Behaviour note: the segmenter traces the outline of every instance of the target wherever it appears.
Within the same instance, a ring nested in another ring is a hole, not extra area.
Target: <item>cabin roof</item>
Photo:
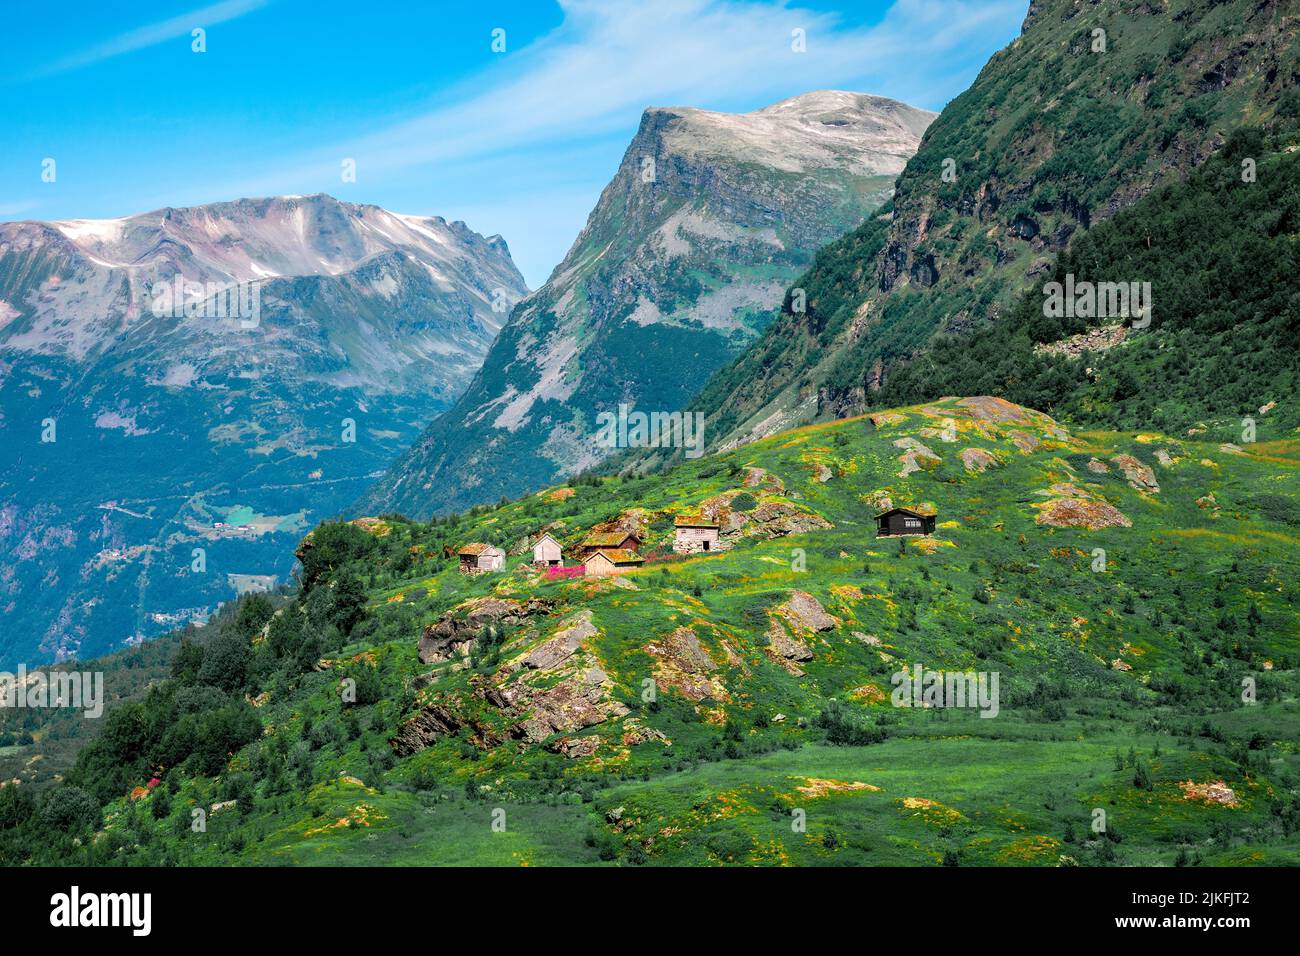
[[[936,516],[936,511],[919,508],[915,509],[902,507],[894,507],[878,513],[874,516],[878,520],[894,514],[904,514],[919,518],[928,518]]]
[[[637,535],[632,532],[625,532],[616,531],[612,532],[601,532],[590,534],[583,542],[583,547],[610,548],[615,549],[630,537],[639,540]]]
[[[693,515],[679,515],[675,517],[674,522],[676,527],[698,528],[711,528],[716,529],[720,528],[720,524],[715,521],[711,521],[698,514]]]
[[[457,554],[461,556],[469,556],[476,557],[488,552],[500,552],[500,550],[489,544],[483,543],[469,543],[461,547]]]
[[[597,556],[602,556],[615,565],[642,564],[644,560],[635,550],[610,548],[597,550],[588,560]]]
[[[562,547],[559,541],[552,536],[549,532],[545,532],[534,540],[531,547],[535,548],[540,545],[543,541],[549,540],[558,547]]]

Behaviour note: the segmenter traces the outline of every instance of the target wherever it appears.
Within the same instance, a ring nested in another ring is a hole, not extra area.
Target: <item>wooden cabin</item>
[[[533,554],[533,564],[545,567],[564,567],[562,545],[548,533],[544,533],[532,546]]]
[[[895,507],[875,515],[879,536],[925,535],[934,533],[936,516],[901,507]]]
[[[581,543],[580,548],[584,559],[599,550],[621,550],[635,552],[639,550],[642,542],[635,533],[620,531],[592,533]]]
[[[645,560],[634,551],[626,549],[603,549],[592,552],[585,560],[585,576],[600,577],[619,574],[638,569]]]
[[[470,543],[461,547],[458,552],[460,563],[459,569],[461,573],[472,574],[503,570],[505,565],[505,552],[501,549],[485,543]]]
[[[676,553],[696,553],[717,551],[719,547],[719,539],[720,525],[716,522],[712,522],[697,515],[675,517],[675,535],[673,548]]]

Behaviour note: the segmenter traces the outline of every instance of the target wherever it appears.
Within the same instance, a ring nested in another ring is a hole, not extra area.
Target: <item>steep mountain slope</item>
[[[1240,450],[1158,433],[1072,433],[1045,415],[988,397],[944,400],[791,431],[656,476],[581,480],[471,515],[421,525],[394,518],[320,525],[301,546],[304,590],[284,609],[247,599],[202,647],[185,645],[173,665],[174,680],[115,712],[52,802],[86,808],[54,825],[25,794],[7,794],[0,860],[105,863],[592,863],[937,865],[1294,864],[1300,819],[1294,741],[1300,656],[1296,633],[1300,460],[1295,439]],[[574,578],[533,568],[520,546],[545,527],[567,547],[610,525],[641,530],[647,567],[615,579]],[[982,674],[988,694],[980,706],[920,706],[892,698],[900,674],[917,668]],[[703,513],[721,523],[723,549],[707,556],[671,555],[674,516]],[[887,502],[936,511],[934,534],[879,540],[871,517]],[[492,541],[512,551],[506,571],[471,577],[458,573],[455,546]],[[205,833],[190,827],[194,807],[211,808]],[[99,839],[72,842],[100,825]]]
[[[452,411],[438,419],[359,507],[372,513],[394,510],[421,516],[520,493],[598,462],[613,450],[596,443],[596,416],[627,402],[643,410],[670,411],[681,408],[711,372],[753,339],[789,284],[820,246],[856,225],[888,197],[892,182],[933,115],[890,100],[852,93],[818,91],[741,116],[680,108],[647,110],[612,182],[606,187],[586,226],[548,282],[516,309],[473,383]]]
[[[0,556],[0,664],[91,655],[204,615],[239,589],[285,578],[292,566],[286,548],[302,530],[352,499],[414,437],[416,424],[443,410],[468,383],[512,304],[527,292],[501,238],[484,239],[460,224],[313,196],[251,200],[153,212],[119,220],[0,224]]]
[[[1009,310],[968,335],[940,338],[915,359],[898,367],[873,399],[885,405],[921,401],[962,387],[992,392],[1075,421],[1108,428],[1145,429],[1202,435],[1232,442],[1295,433],[1300,426],[1300,167],[1300,135],[1289,135],[1288,151],[1277,150],[1254,130],[1240,133],[1188,180],[1160,189],[1078,239],[1046,278],[1057,283],[1100,283],[1115,275],[1140,276],[1151,283],[1157,308],[1149,329],[1135,329],[1110,318],[1044,315],[1042,291],[1030,290]],[[1242,181],[1242,162],[1254,163],[1255,180]]]
[[[808,291],[806,314],[794,313],[788,296],[782,313],[755,345],[711,382],[692,406],[707,414],[712,448],[751,439],[803,421],[835,417],[880,403],[876,393],[904,360],[922,351],[936,334],[959,334],[1005,314],[1024,289],[1050,281],[1054,259],[1076,236],[1130,206],[1159,184],[1184,178],[1224,143],[1233,130],[1246,124],[1289,127],[1300,105],[1294,92],[1300,73],[1296,34],[1300,16],[1293,4],[1247,0],[1171,0],[1167,3],[1080,4],[1071,0],[1033,0],[1021,37],[990,60],[972,87],[943,110],[899,180],[891,215],[873,220],[820,253],[813,268],[796,283]],[[1118,273],[1102,262],[1092,279],[1120,282],[1151,280],[1150,275]],[[1177,296],[1177,289],[1155,289],[1154,330],[1162,320],[1159,303]],[[1164,237],[1171,253],[1179,251],[1178,237]],[[1189,255],[1184,268],[1198,270],[1203,265]],[[1222,408],[1223,416],[1247,411]]]

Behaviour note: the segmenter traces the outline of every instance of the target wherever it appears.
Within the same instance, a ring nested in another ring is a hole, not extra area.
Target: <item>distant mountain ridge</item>
[[[624,404],[661,412],[681,409],[703,383],[704,377],[755,338],[792,281],[825,243],[854,227],[889,197],[893,182],[934,115],[892,100],[858,93],[820,90],[741,115],[686,108],[647,108],[617,171],[566,257],[545,284],[516,309],[467,392],[356,507],[370,513],[395,510],[421,516],[521,493],[597,463],[613,450],[595,444],[596,416]]]
[[[335,277],[350,273],[375,256],[391,253],[420,266],[463,316],[472,316],[488,338],[500,328],[505,311],[491,309],[494,289],[518,296],[524,285],[501,237],[483,238],[461,223],[448,224],[443,218],[395,214],[376,206],[345,203],[323,194],[240,200],[190,208],[168,208],[117,219],[0,223],[0,254],[36,269],[41,261],[58,262],[79,271],[77,283],[56,282],[21,307],[27,273],[19,268],[5,274],[0,293],[4,311],[16,314],[0,328],[0,343],[8,347],[81,359],[107,343],[132,302],[146,302],[150,285],[179,275],[196,283],[260,282],[311,275]]]
[[[319,195],[246,199],[186,209],[166,209],[117,219],[0,223],[0,390],[4,475],[0,482],[0,551],[9,567],[0,582],[0,661],[41,660],[103,651],[205,614],[238,589],[286,579],[294,534],[354,498],[369,480],[467,385],[512,305],[528,292],[503,240],[436,217],[404,215]],[[221,315],[207,295],[232,284],[259,307],[255,322]],[[192,314],[158,304],[173,287],[202,289]],[[195,547],[204,549],[203,571],[189,571]],[[97,481],[80,480],[90,466]]]

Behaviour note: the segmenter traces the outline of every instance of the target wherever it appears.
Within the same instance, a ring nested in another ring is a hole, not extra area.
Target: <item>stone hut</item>
[[[696,515],[688,515],[675,517],[675,535],[673,548],[676,553],[694,553],[718,551],[720,543],[719,538],[720,525]]]

